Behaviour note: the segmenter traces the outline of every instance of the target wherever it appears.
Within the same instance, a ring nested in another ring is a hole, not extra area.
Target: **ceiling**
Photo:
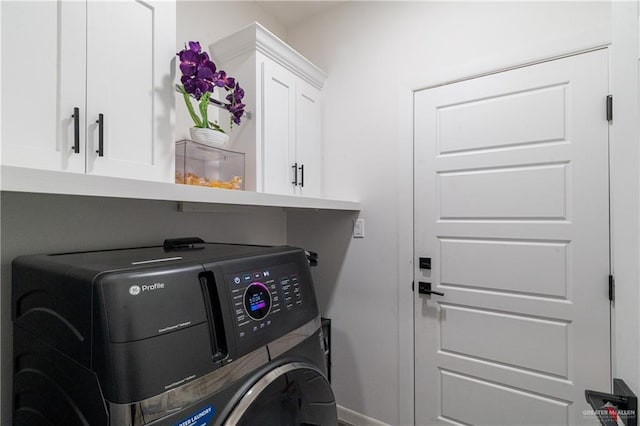
[[[286,1],[279,1],[259,0],[255,2],[275,18],[286,28],[294,26],[330,8],[335,7],[344,1],[322,1],[308,0]]]

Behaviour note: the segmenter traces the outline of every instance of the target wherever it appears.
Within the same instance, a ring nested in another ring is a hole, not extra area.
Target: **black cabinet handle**
[[[100,158],[104,156],[104,116],[101,112],[98,116],[98,120],[96,122],[98,125],[98,150],[96,150],[96,152]]]
[[[292,167],[294,175],[294,179],[291,183],[295,186],[299,185],[298,184],[298,173],[297,175],[298,168],[298,164],[296,161]]]
[[[299,169],[301,173],[301,180],[299,184],[300,187],[304,187],[304,164],[300,164],[302,165],[299,168]]]
[[[444,296],[444,293],[442,292],[435,291],[431,290],[431,283],[429,282],[419,282],[418,290],[419,294],[426,294],[431,295],[431,294],[440,296]]]
[[[74,112],[71,117],[74,119],[74,143],[72,149],[74,153],[78,154],[80,151],[80,134],[79,136],[80,128],[80,116],[79,109],[78,107],[74,107]]]

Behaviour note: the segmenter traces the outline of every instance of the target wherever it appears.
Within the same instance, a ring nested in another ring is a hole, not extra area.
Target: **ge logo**
[[[129,293],[134,296],[139,294],[141,291],[141,290],[140,286],[136,285],[134,285],[129,288]]]

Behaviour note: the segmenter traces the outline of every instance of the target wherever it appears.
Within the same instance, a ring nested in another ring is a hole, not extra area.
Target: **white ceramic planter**
[[[229,136],[226,134],[212,129],[192,127],[190,130],[191,139],[196,142],[198,142],[210,146],[218,148],[226,148],[229,141]]]

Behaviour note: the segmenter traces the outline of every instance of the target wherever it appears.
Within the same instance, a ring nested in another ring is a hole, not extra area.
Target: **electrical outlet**
[[[354,222],[353,233],[353,237],[356,238],[365,238],[364,220],[363,218],[359,218]]]

